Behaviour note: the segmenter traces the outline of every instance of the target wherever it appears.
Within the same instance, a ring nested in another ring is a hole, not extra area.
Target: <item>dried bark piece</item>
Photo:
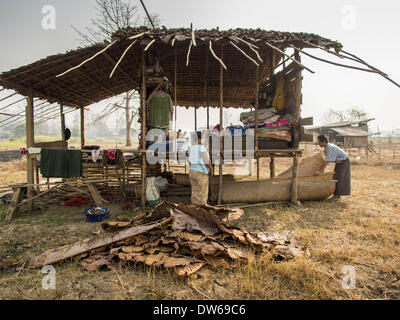
[[[63,249],[48,253],[44,253],[34,258],[30,262],[29,267],[43,266],[49,264],[50,264],[72,257],[76,256],[84,252],[88,251],[127,239],[132,237],[149,231],[171,222],[172,218],[168,218],[168,219],[148,225],[144,225],[136,226],[126,229],[120,231],[116,234],[114,234],[104,237],[100,236],[96,236],[92,238],[83,240],[83,241],[75,245],[67,246]]]
[[[145,249],[141,246],[132,245],[130,246],[122,247],[122,251],[126,253],[134,253],[143,251]]]
[[[191,232],[194,230],[198,230],[205,235],[211,236],[215,234],[219,231],[218,226],[212,221],[207,221],[203,219],[198,218],[176,209],[170,209],[171,213],[173,216],[172,229],[177,230],[187,230]]]
[[[247,248],[239,247],[229,247],[231,248],[227,248],[227,253],[229,257],[233,260],[237,260],[241,259],[252,260],[254,259],[254,254],[250,252],[251,251]]]
[[[200,270],[205,264],[205,262],[200,262],[189,265],[175,268],[175,270],[179,277],[180,276],[188,276],[193,274]]]
[[[85,269],[89,271],[95,271],[105,266],[108,268],[112,267],[108,259],[104,258],[96,259],[98,260],[90,259],[90,258],[81,261],[81,264],[84,268]]]
[[[206,239],[206,237],[199,233],[193,233],[182,231],[174,231],[169,234],[170,238],[171,237],[177,238],[185,240],[194,241],[202,241]]]
[[[162,253],[157,253],[159,254],[151,254],[146,256],[144,262],[145,264],[150,265],[160,266],[160,265],[164,264],[165,259],[168,257],[166,254]]]
[[[234,266],[223,257],[221,256],[204,256],[204,260],[212,267],[215,268],[219,268],[232,269],[233,267]]]
[[[163,262],[164,266],[164,267],[168,268],[169,267],[183,266],[190,265],[193,261],[194,260],[186,257],[173,257],[167,256]]]

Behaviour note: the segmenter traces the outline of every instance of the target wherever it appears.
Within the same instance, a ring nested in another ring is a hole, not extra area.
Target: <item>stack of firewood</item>
[[[240,230],[222,222],[220,218],[229,216],[234,210],[209,206],[186,205],[163,202],[148,214],[142,214],[129,221],[106,222],[102,224],[103,233],[92,238],[83,240],[76,244],[45,252],[34,259],[30,262],[30,267],[41,266],[61,261],[73,257],[77,259],[86,270],[94,270],[104,267],[112,268],[113,266],[121,264],[125,265],[131,262],[174,269],[179,276],[187,276],[196,272],[204,266],[233,269],[238,260],[253,260],[264,251],[268,251],[277,259],[290,259],[304,254],[304,250],[299,245],[294,235],[290,232],[274,233],[252,233]]]

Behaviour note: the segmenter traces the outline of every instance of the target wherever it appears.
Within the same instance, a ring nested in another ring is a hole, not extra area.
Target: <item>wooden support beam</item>
[[[292,176],[291,187],[291,203],[295,205],[298,205],[298,197],[297,193],[298,179],[298,162],[299,154],[297,153],[296,152],[293,158]]]
[[[177,133],[177,93],[177,47],[175,47],[174,52],[174,74],[174,114],[174,123],[175,133]],[[175,149],[176,151],[176,147],[175,145]]]
[[[146,67],[145,54],[143,49],[142,51],[142,80],[141,95],[140,93],[141,99],[141,141],[142,147],[141,145],[142,150],[146,151],[146,127],[147,122],[146,115],[146,80],[145,73]],[[146,153],[145,151],[142,155],[141,178],[141,184],[142,188],[141,193],[142,191],[141,204],[143,208],[146,203],[146,178],[147,170]]]
[[[259,116],[258,112],[259,106],[259,87],[258,83],[259,79],[259,67],[258,64],[256,68],[255,79],[255,150],[257,153],[259,144],[258,137],[258,122]],[[257,163],[257,180],[261,179],[260,178],[260,166],[259,159],[258,157],[256,161]]]
[[[89,183],[87,185],[90,193],[92,197],[95,202],[96,206],[101,207],[105,204],[109,202],[108,201],[102,198],[99,192],[95,187],[93,184]]]
[[[81,106],[80,113],[80,124],[81,142],[81,150],[85,144],[85,116],[84,111],[86,110],[82,107]]]
[[[62,141],[65,141],[65,128],[66,130],[65,121],[65,116],[64,114],[62,101],[60,101],[60,113],[61,129],[61,133]]]
[[[23,192],[23,188],[17,188],[15,189],[14,189],[12,197],[11,202],[5,215],[5,221],[8,222],[9,222],[18,211],[18,206],[22,199]]]
[[[194,110],[194,118],[195,130],[197,133],[197,109],[195,105]]]
[[[270,177],[273,178],[275,177],[275,159],[276,158],[272,157],[270,159]]]
[[[27,149],[33,147],[34,147],[34,110],[33,95],[33,91],[31,88],[28,98],[27,96],[26,115],[26,141]],[[34,165],[32,156],[27,152],[27,184],[34,184]],[[33,197],[33,191],[34,191],[33,187],[28,187],[27,190],[28,208],[28,212],[32,214],[34,204],[32,199]]]
[[[220,150],[219,165],[219,186],[218,201],[218,205],[221,205],[222,199],[222,194],[223,172],[223,147],[222,149],[223,141],[222,131],[223,129],[223,77],[224,67],[223,63],[221,63],[220,68],[220,117],[219,121],[220,129],[219,146]],[[223,58],[223,47],[222,45],[221,58],[222,60]],[[210,42],[210,49],[211,47],[211,40]]]

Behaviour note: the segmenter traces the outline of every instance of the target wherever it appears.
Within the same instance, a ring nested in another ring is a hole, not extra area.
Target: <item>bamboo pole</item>
[[[259,103],[259,87],[258,83],[259,75],[259,66],[256,67],[255,80],[255,86],[256,84],[255,93],[255,152],[257,164],[257,180],[261,179],[260,178],[260,163],[259,158],[257,155],[259,146],[258,135],[258,121],[259,117],[258,113]]]
[[[145,72],[146,68],[145,53],[143,49],[142,54],[142,77],[141,100],[141,134],[142,150],[146,151],[146,123],[147,125],[146,114],[146,81]],[[146,152],[142,153],[142,155],[141,179],[142,190],[141,204],[143,208],[146,203],[146,177],[147,171]]]
[[[78,65],[69,69],[66,71],[56,76],[56,77],[60,77],[74,70],[79,68],[86,63],[90,61],[107,50],[117,42],[119,41],[115,40],[114,41],[98,52],[91,57],[87,59]]]
[[[270,160],[270,177],[273,178],[275,177],[275,157],[271,157]]]
[[[81,150],[85,144],[85,118],[84,111],[85,111],[84,107],[81,107],[80,112],[80,124],[81,142]]]
[[[26,142],[27,148],[34,147],[34,112],[33,93],[33,89],[29,89],[29,94],[27,98],[26,113]],[[27,152],[27,184],[34,184],[34,172],[33,159],[31,155]],[[28,211],[29,213],[33,213],[34,203],[32,199],[33,197],[33,193],[34,187],[28,187],[27,189]]]
[[[178,140],[177,131],[177,47],[175,47],[174,51],[175,55],[174,60],[174,84],[174,129],[176,137],[175,136],[175,141],[174,150],[177,151],[177,138]]]
[[[218,201],[218,205],[220,205],[222,200],[222,192],[223,172],[223,150],[222,146],[223,142],[223,138],[222,134],[223,126],[222,128],[223,122],[223,71],[224,67],[222,62],[220,68],[220,122],[219,120],[220,128],[219,146],[220,150],[219,169],[219,186]],[[221,59],[223,59],[223,47],[222,45]],[[211,40],[210,42],[210,49],[211,47]]]
[[[195,128],[196,133],[197,131],[197,109],[195,105],[194,110],[194,116]]]
[[[121,56],[117,63],[115,65],[109,77],[109,78],[113,78],[112,77],[115,71],[119,65],[122,61],[125,56],[130,49],[137,41],[138,40],[134,40],[125,50],[123,54]]]
[[[337,66],[363,71],[372,73],[376,73],[380,74],[378,71],[369,69],[361,68],[353,66],[346,65],[337,63],[327,60],[314,56],[292,45],[290,45],[292,48],[310,57],[319,61],[323,62]]]
[[[297,199],[298,199],[297,191],[298,181],[298,158],[299,156],[297,152],[294,154],[293,161],[292,173],[291,190],[291,203],[295,205],[299,204],[298,203]]]
[[[63,110],[63,105],[62,101],[58,102],[60,103],[60,113],[61,129],[61,133],[62,141],[65,141],[66,137],[65,136],[65,127],[66,129],[65,122],[65,116]]]

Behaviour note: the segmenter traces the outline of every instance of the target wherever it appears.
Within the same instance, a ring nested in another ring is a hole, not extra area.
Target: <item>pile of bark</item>
[[[274,233],[250,233],[228,225],[221,221],[235,210],[210,206],[185,205],[166,202],[162,202],[149,213],[140,215],[129,221],[106,222],[101,225],[104,231],[100,234],[70,246],[65,246],[55,250],[48,250],[30,261],[30,267],[36,267],[54,263],[73,257],[87,270],[95,270],[105,267],[110,269],[114,266],[131,262],[168,268],[173,268],[179,276],[187,276],[196,272],[204,266],[233,269],[238,260],[251,260],[266,250],[272,253],[273,257],[277,259],[290,259],[304,254],[304,250],[299,245],[294,235],[290,232]]]

